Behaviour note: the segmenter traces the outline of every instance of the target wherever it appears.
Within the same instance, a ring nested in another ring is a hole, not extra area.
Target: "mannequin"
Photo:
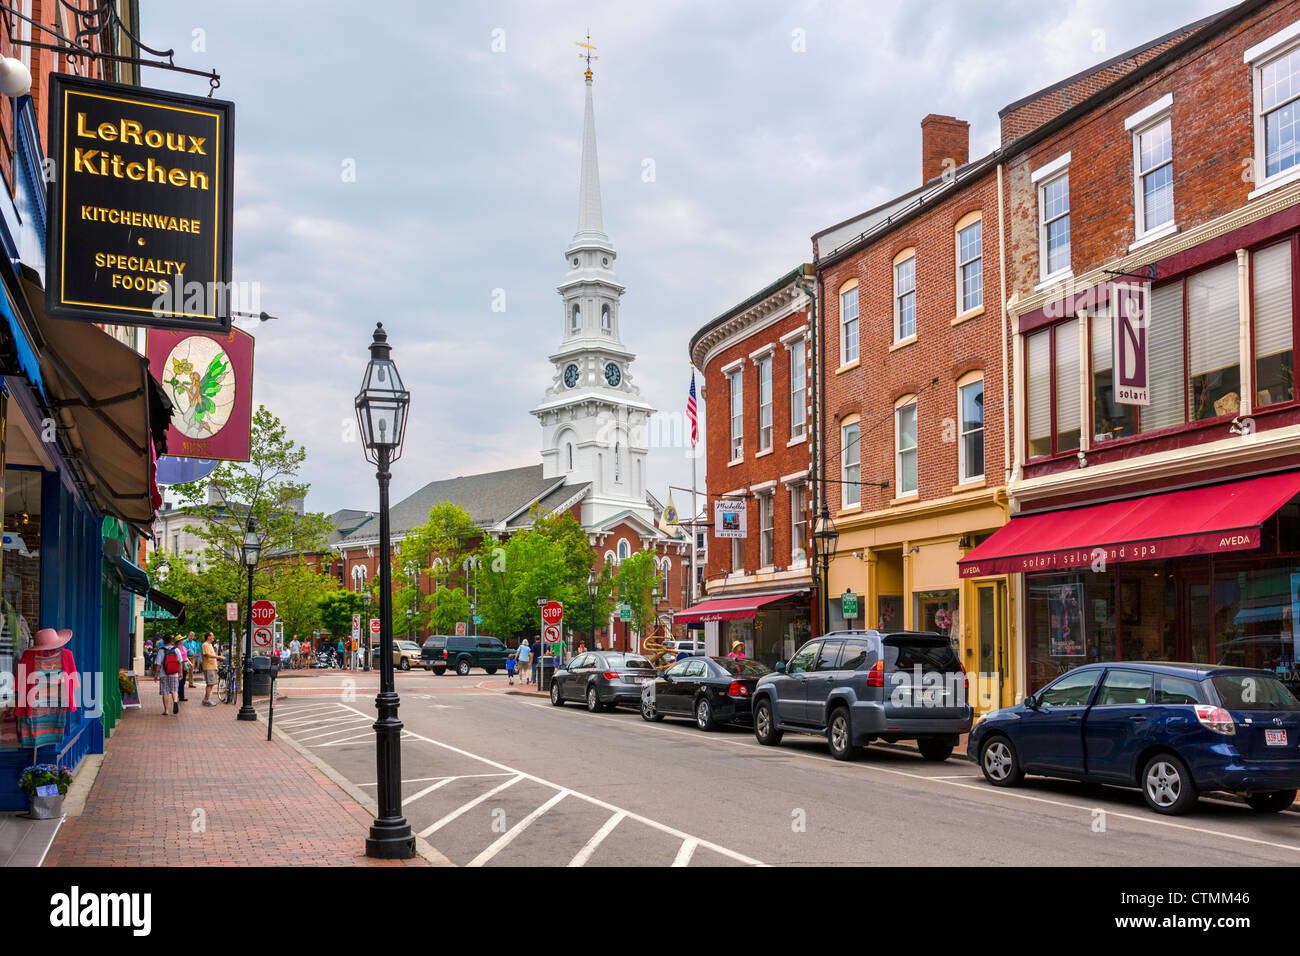
[[[20,682],[20,698],[15,710],[21,746],[33,748],[33,764],[38,763],[36,754],[39,747],[52,746],[57,750],[62,745],[66,723],[66,714],[74,709],[79,680],[72,651],[65,646],[73,636],[72,630],[45,628],[37,632],[33,645],[23,652],[19,668]]]

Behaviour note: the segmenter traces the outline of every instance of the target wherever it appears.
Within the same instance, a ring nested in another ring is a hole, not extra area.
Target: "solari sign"
[[[169,329],[229,330],[231,306],[231,206],[233,191],[233,103],[58,74],[50,76],[50,211],[48,219],[46,310],[51,317]]]
[[[1112,283],[1110,293],[1114,326],[1113,335],[1114,401],[1118,404],[1145,406],[1150,402],[1149,363],[1148,358],[1149,302],[1149,285]]]

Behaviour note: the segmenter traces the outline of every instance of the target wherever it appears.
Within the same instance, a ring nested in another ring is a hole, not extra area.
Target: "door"
[[[1007,592],[1005,580],[976,585],[977,637],[977,674],[972,675],[970,703],[978,713],[1013,705],[1014,690],[1009,675],[1007,620]]]
[[[1136,756],[1149,742],[1158,729],[1158,714],[1152,704],[1152,673],[1111,667],[1106,671],[1094,702],[1087,712],[1084,725],[1085,769],[1090,777],[1132,784],[1136,774]]]
[[[1101,674],[1101,668],[1083,668],[1063,675],[1035,696],[1039,704],[1033,709],[1026,708],[1013,739],[1022,767],[1027,770],[1081,778],[1084,768],[1083,720],[1094,688]]]
[[[692,662],[687,659],[674,664],[665,672],[664,677],[657,685],[656,696],[656,706],[659,712],[666,714],[681,714],[686,712],[689,705],[689,698],[685,697],[688,679],[687,670]]]
[[[588,653],[578,657],[571,665],[567,679],[563,683],[561,693],[563,698],[567,700],[582,700],[585,696],[586,681],[593,668],[594,654]]]
[[[826,703],[831,687],[837,683],[838,672],[836,668],[844,642],[840,640],[829,640],[824,643],[805,682],[804,719],[807,723],[820,727],[825,726],[826,718]]]
[[[804,723],[805,706],[807,693],[805,684],[816,661],[823,642],[815,641],[804,646],[791,658],[785,675],[774,681],[774,688],[776,692],[776,720],[783,723]]]

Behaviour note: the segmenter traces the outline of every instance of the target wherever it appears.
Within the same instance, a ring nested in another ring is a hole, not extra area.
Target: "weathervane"
[[[578,52],[579,58],[584,58],[587,62],[587,68],[585,72],[585,79],[590,81],[593,75],[591,68],[591,64],[593,60],[599,60],[598,56],[593,55],[593,51],[597,48],[590,44],[591,35],[588,31],[586,38],[587,42],[575,41],[575,45],[583,48],[586,52]]]

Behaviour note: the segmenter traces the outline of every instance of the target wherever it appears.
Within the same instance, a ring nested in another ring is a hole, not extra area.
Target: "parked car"
[[[705,653],[705,646],[703,641],[680,639],[667,639],[663,641],[664,645],[679,654],[684,650],[687,655],[694,656],[703,656]]]
[[[505,666],[509,651],[503,643],[495,637],[485,636],[462,636],[432,635],[424,642],[421,653],[423,663],[439,676],[450,668],[463,677],[474,667],[482,668],[489,676]]]
[[[971,730],[967,754],[979,763],[986,779],[995,786],[1016,786],[1029,774],[1140,788],[1149,808],[1166,815],[1191,811],[1202,790],[1240,792],[1255,811],[1276,812],[1291,806],[1300,787],[1300,702],[1269,670],[1178,663],[1124,662],[1086,665],[1066,673],[1016,706],[990,712]]]
[[[754,733],[762,745],[777,745],[786,731],[826,736],[832,757],[848,760],[871,741],[915,740],[925,760],[945,761],[971,724],[972,709],[968,703],[965,671],[946,636],[929,632],[887,632],[854,630],[833,632],[804,644],[788,662],[777,662],[776,672],[760,678],[753,692]]]
[[[402,670],[410,670],[412,666],[425,666],[422,657],[422,649],[420,645],[412,641],[403,639],[393,639],[393,663],[395,668]],[[379,666],[381,648],[377,645],[371,648],[373,666]]]
[[[566,665],[556,670],[551,683],[550,700],[553,705],[562,706],[567,701],[585,701],[589,711],[594,713],[623,704],[640,704],[643,685],[655,679],[657,672],[649,660],[638,654],[606,651],[580,653]]]
[[[690,657],[674,663],[660,676],[644,685],[641,695],[640,708],[642,717],[647,721],[661,721],[666,715],[693,718],[700,730],[711,731],[720,723],[750,723],[752,718],[752,700],[754,689],[761,677],[773,671],[757,661],[719,657]]]

